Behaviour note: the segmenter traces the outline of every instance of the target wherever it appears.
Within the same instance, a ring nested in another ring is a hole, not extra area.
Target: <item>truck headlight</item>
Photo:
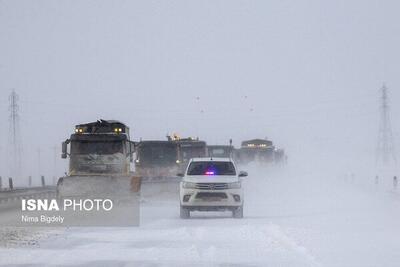
[[[188,189],[195,189],[196,187],[196,183],[190,182],[182,182],[182,187]]]
[[[234,182],[232,183],[228,183],[228,188],[231,189],[236,189],[241,188],[241,182]]]

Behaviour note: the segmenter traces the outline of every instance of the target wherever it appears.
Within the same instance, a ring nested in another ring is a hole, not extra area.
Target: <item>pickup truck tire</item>
[[[237,208],[232,211],[232,217],[235,218],[243,218],[243,206],[241,206]]]
[[[181,206],[180,207],[180,218],[185,219],[191,218],[190,217],[190,210]]]

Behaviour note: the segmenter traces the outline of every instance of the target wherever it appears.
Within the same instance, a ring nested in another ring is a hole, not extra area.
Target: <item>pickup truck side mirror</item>
[[[240,171],[238,177],[247,177],[248,175],[248,173],[244,171]]]
[[[184,177],[184,174],[182,173],[178,173],[177,176],[180,177]]]

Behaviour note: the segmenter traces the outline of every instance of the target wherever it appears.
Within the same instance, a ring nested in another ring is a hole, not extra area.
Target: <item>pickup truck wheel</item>
[[[185,219],[191,218],[190,217],[190,210],[181,206],[180,209],[180,218]]]
[[[243,218],[243,206],[241,206],[237,208],[232,211],[232,214],[233,218]]]

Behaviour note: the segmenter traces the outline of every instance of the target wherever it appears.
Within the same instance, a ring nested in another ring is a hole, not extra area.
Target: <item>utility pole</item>
[[[21,150],[19,120],[19,108],[18,103],[19,97],[14,89],[9,96],[9,139],[10,157],[9,157],[11,161],[9,167],[10,165],[10,175],[14,177],[17,181],[19,175],[21,174]]]
[[[391,126],[389,110],[390,110],[388,102],[388,89],[384,84],[380,90],[381,95],[380,100],[380,119],[379,136],[376,154],[376,163],[386,165],[390,163],[390,160],[397,164],[397,161],[392,133]]]

